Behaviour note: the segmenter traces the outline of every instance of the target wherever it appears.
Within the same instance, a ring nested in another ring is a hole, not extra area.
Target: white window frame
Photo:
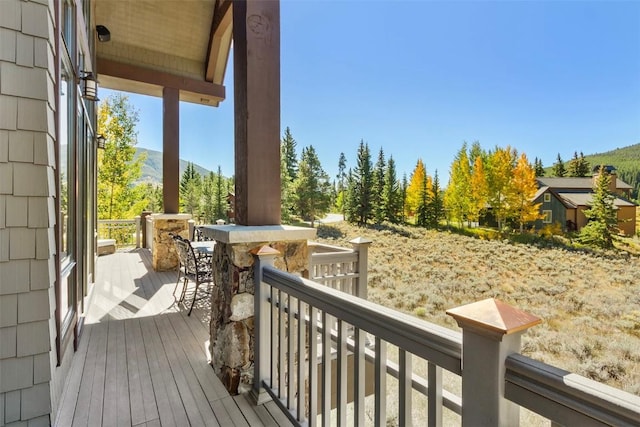
[[[544,216],[543,219],[543,223],[548,224],[552,223],[553,218],[552,217],[552,210],[543,210],[542,212]]]

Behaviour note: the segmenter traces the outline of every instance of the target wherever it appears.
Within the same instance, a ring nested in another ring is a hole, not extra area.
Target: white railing
[[[367,299],[367,274],[368,250],[371,240],[358,237],[351,241],[352,249],[313,242],[308,242],[309,256],[309,279],[320,284]]]
[[[114,219],[98,220],[98,239],[115,239],[118,248],[135,246],[138,249],[141,244],[141,231],[140,216],[137,216],[133,219]]]
[[[412,399],[414,391],[427,396],[426,421],[429,426],[442,426],[443,407],[462,415],[462,426],[487,425],[510,426],[519,424],[519,404],[561,425],[606,425],[637,425],[640,418],[640,398],[572,374],[572,382],[555,368],[519,355],[521,335],[526,327],[522,325],[501,332],[473,320],[467,322],[466,315],[449,311],[463,328],[462,334],[284,272],[273,267],[273,255],[262,255],[256,263],[256,337],[254,390],[260,403],[266,392],[288,415],[292,422],[303,425],[365,425],[365,396],[372,393],[374,425],[386,425],[387,391],[388,374],[398,379],[397,408],[399,425],[411,425],[414,414]],[[461,398],[443,389],[442,369],[462,377],[463,407]],[[428,380],[415,375],[413,365],[416,358],[427,361]],[[391,363],[387,356],[387,345],[398,347],[398,365]],[[372,349],[366,344],[371,335],[375,344]],[[462,369],[464,354],[468,358]]]

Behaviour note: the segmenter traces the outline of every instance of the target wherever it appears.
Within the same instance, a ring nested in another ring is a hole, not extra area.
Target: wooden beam
[[[163,195],[164,213],[179,213],[179,184],[180,180],[179,167],[179,94],[176,88],[165,87],[163,91]]]
[[[236,184],[236,223],[242,225],[273,225],[280,224],[280,75],[280,0],[233,0],[234,77],[235,162]]]
[[[107,59],[103,58],[97,58],[97,71],[99,75],[106,75],[117,78],[135,81],[165,87],[173,88],[182,91],[194,93],[210,98],[216,103],[225,99],[225,87],[221,85],[165,72]]]
[[[207,53],[206,63],[205,80],[211,82],[218,84],[223,84],[232,38],[232,0],[217,0],[211,27],[210,35]]]

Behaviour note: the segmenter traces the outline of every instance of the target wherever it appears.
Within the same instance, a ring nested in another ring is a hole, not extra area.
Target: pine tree
[[[471,171],[469,161],[467,154],[467,144],[465,142],[451,164],[449,182],[445,194],[445,203],[451,217],[458,220],[460,226],[467,217],[469,209],[471,193],[470,186]]]
[[[421,169],[417,168],[413,175],[419,174],[415,181],[419,183],[420,187],[418,193],[418,202],[416,208],[416,225],[424,227],[428,226],[429,216],[428,208],[429,206],[429,197],[427,179],[426,171],[423,166]],[[412,185],[414,181],[412,176]]]
[[[400,193],[401,191],[401,222],[404,223],[406,222],[406,218],[407,206],[406,207],[407,199],[407,194],[408,184],[407,177],[406,173],[403,173],[403,178],[401,184]]]
[[[219,165],[215,176],[215,180],[214,189],[215,187],[214,197],[215,201],[214,210],[215,220],[220,219],[228,220],[226,209],[226,201],[228,190],[227,192],[226,178],[222,174],[221,166]]]
[[[544,177],[545,173],[543,165],[541,160],[536,157],[534,160],[534,165],[535,173],[536,177]]]
[[[133,183],[141,176],[142,164],[146,160],[144,156],[135,157],[137,140],[136,126],[138,122],[138,113],[129,102],[127,95],[118,94],[107,98],[100,104],[98,114],[98,132],[104,136],[106,141],[105,150],[98,150],[98,178],[97,182],[98,190],[97,204],[98,210],[98,219],[116,219],[129,218],[140,213],[149,203],[141,196],[145,193],[144,187],[140,187],[139,191],[135,189]],[[67,194],[66,190],[60,194]]]
[[[383,150],[384,149],[380,148],[377,161],[373,170],[372,193],[372,201],[373,219],[376,224],[381,224],[385,219],[384,182],[385,184],[385,171],[386,163]]]
[[[422,159],[418,159],[415,167],[410,179],[406,192],[405,213],[407,217],[412,217],[417,215],[417,210],[421,203],[421,192],[423,188],[423,182],[426,178],[426,171]]]
[[[443,197],[440,186],[439,181],[437,169],[434,174],[433,180],[433,184],[430,199],[428,203],[428,226],[433,228],[437,228],[441,220],[444,216],[444,206]]]
[[[579,177],[580,175],[580,170],[579,172],[580,165],[579,161],[580,162],[577,151],[574,151],[574,154],[572,158],[569,162],[567,169],[567,173],[569,177]]]
[[[347,214],[350,222],[355,222],[359,225],[366,225],[369,220],[373,217],[372,205],[371,201],[372,197],[372,192],[373,176],[371,159],[368,145],[361,141],[358,150],[356,168],[350,174],[348,204]]]
[[[396,177],[395,161],[391,155],[387,163],[386,172],[384,180],[383,196],[384,204],[384,215],[385,219],[394,224],[396,224],[401,221],[402,201],[402,197],[399,183]]]
[[[565,177],[566,173],[566,171],[564,163],[559,153],[558,153],[556,161],[553,166],[552,170],[552,174],[557,177]]]
[[[587,177],[590,175],[591,169],[589,162],[585,159],[583,152],[580,152],[577,171],[579,177]]]
[[[292,135],[289,127],[286,127],[284,136],[281,142],[281,155],[284,160],[286,171],[286,177],[288,178],[289,182],[293,182],[297,176],[298,168],[298,164],[296,150],[297,143]]]
[[[487,178],[485,172],[484,163],[482,157],[478,156],[474,162],[470,188],[471,195],[469,207],[469,221],[479,222],[480,214],[486,207],[488,198],[488,193]]]
[[[534,221],[540,218],[540,204],[534,204],[533,199],[537,191],[537,182],[535,176],[535,171],[528,161],[526,155],[522,153],[517,162],[513,170],[512,187],[512,191],[509,198],[509,204],[512,208],[513,216],[520,225],[520,234],[524,229],[524,224]]]
[[[328,174],[323,170],[313,145],[303,149],[299,165],[298,174],[293,186],[295,211],[304,219],[311,222],[312,227],[316,218],[322,216],[328,212],[330,204],[331,188]]]
[[[611,181],[611,177],[606,171],[603,164],[601,164],[598,177],[595,183],[594,191],[589,208],[583,212],[590,222],[581,229],[579,239],[582,243],[607,249],[613,247],[613,237],[618,231],[618,225],[617,216],[614,204],[615,197],[609,190],[609,186]]]
[[[202,183],[200,174],[196,171],[193,163],[189,162],[181,178],[180,185],[180,200],[182,211],[190,214],[193,216],[200,216],[202,189]]]
[[[202,180],[202,203],[203,221],[210,224],[215,222],[216,217],[215,212],[215,175],[213,172],[209,172]]]
[[[346,158],[344,152],[341,152],[338,163],[338,174],[336,175],[337,183],[336,209],[344,215],[345,211],[344,206],[345,201],[346,183],[347,176],[345,170],[346,172]]]

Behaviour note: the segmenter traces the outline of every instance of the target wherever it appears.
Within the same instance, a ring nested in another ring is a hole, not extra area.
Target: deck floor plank
[[[151,254],[148,250],[138,249],[99,257],[91,304],[85,318],[85,329],[68,375],[54,426],[98,426],[127,425],[140,427],[181,426],[274,426],[291,424],[275,405],[254,406],[245,396],[230,396],[210,366],[208,354],[210,299],[198,300],[191,316],[187,316],[188,304],[176,304],[173,294],[177,277],[175,271],[155,272],[152,268]]]

